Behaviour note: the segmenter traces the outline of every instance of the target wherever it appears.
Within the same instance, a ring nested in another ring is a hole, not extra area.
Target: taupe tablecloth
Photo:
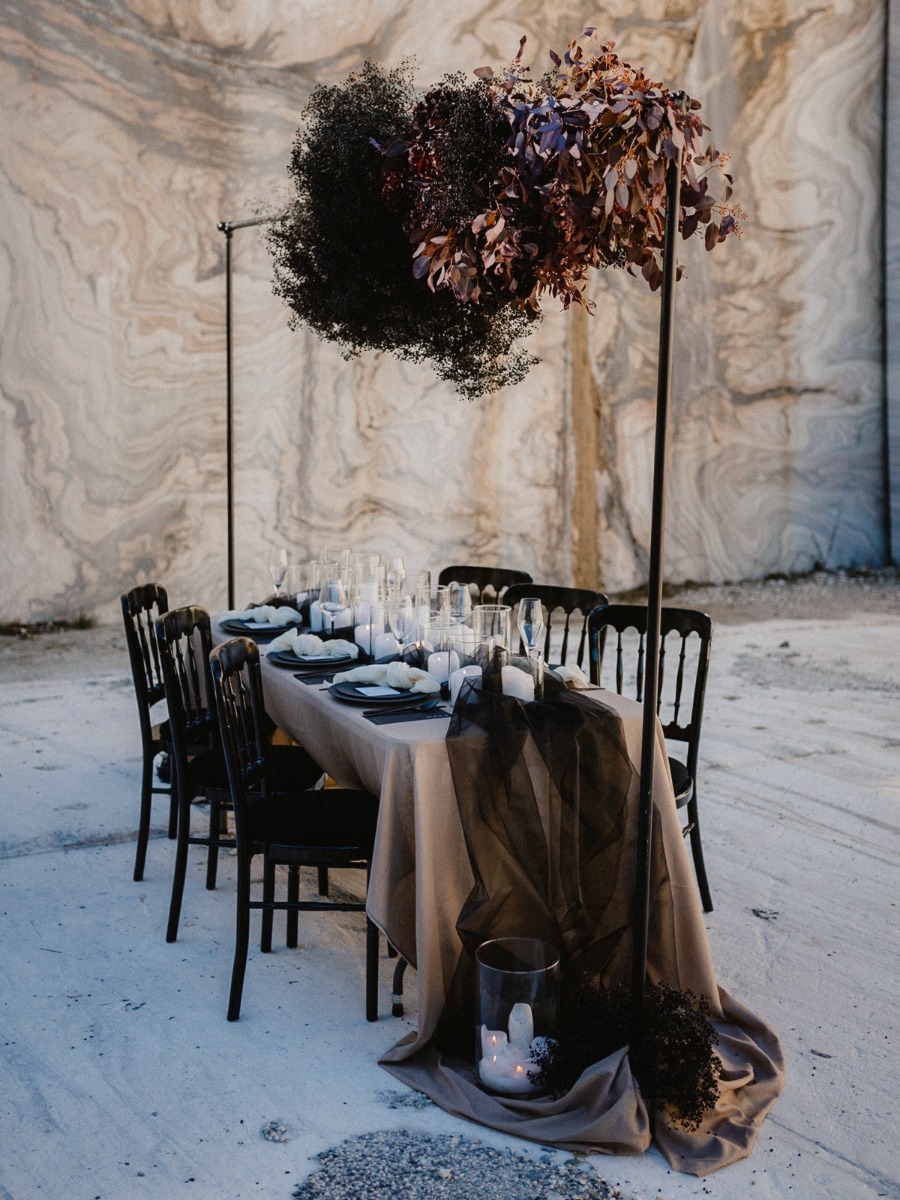
[[[263,662],[266,708],[277,724],[307,748],[340,785],[363,787],[380,796],[380,813],[367,904],[370,916],[401,954],[417,968],[419,1028],[396,1044],[381,1060],[387,1070],[449,1111],[504,1131],[568,1149],[610,1153],[639,1153],[651,1140],[650,1119],[629,1066],[627,1050],[619,1051],[585,1073],[575,1088],[559,1101],[506,1099],[489,1095],[476,1086],[473,1071],[455,1061],[444,1061],[431,1043],[462,948],[455,923],[473,884],[444,740],[449,722],[436,720],[375,726],[356,708],[338,703],[325,692]],[[762,1120],[782,1089],[784,1068],[781,1047],[773,1031],[717,986],[692,867],[681,834],[661,732],[655,761],[654,802],[669,877],[655,912],[648,967],[651,977],[707,997],[719,1036],[718,1052],[723,1063],[719,1102],[697,1134],[671,1128],[658,1113],[652,1135],[674,1169],[703,1175],[749,1154]],[[641,705],[613,693],[596,692],[597,701],[618,714],[635,773],[632,802],[636,814],[642,719]]]

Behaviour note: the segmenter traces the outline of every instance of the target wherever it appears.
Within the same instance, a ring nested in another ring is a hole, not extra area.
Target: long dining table
[[[292,671],[266,661],[264,643],[260,647],[266,709],[273,722],[312,753],[339,786],[362,787],[380,797],[378,824],[367,895],[367,913],[395,948],[416,970],[418,1028],[399,1040],[380,1060],[387,1069],[452,1111],[485,1124],[571,1149],[635,1153],[647,1148],[653,1135],[674,1168],[704,1174],[748,1153],[759,1124],[780,1091],[782,1072],[781,1050],[776,1035],[719,987],[709,948],[698,890],[677,814],[665,742],[658,726],[652,796],[668,876],[661,922],[666,932],[650,968],[656,977],[708,999],[726,1069],[715,1127],[700,1144],[695,1135],[653,1126],[632,1076],[619,1062],[599,1064],[600,1069],[569,1102],[514,1100],[486,1095],[464,1071],[448,1067],[431,1044],[463,949],[456,922],[475,881],[457,805],[446,739],[450,716],[382,724],[369,721],[361,707],[340,702],[329,691],[327,682],[307,682]],[[638,702],[598,688],[584,693],[615,714],[633,767],[629,804],[637,808],[643,710]],[[528,765],[541,793],[541,763],[535,753]],[[229,636],[214,626],[216,641]],[[572,1102],[581,1106],[573,1119]]]

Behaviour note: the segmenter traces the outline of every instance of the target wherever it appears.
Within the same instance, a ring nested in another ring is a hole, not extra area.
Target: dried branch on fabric
[[[709,1001],[661,982],[648,986],[645,1003],[645,1039],[640,1057],[633,1056],[631,1066],[645,1099],[664,1108],[673,1123],[689,1131],[699,1130],[704,1114],[714,1107],[719,1094],[720,1061],[714,1050],[719,1038],[709,1019]],[[574,974],[564,985],[557,1037],[534,1055],[538,1067],[528,1075],[552,1096],[564,1095],[586,1069],[629,1042],[631,992],[619,983],[607,987]]]

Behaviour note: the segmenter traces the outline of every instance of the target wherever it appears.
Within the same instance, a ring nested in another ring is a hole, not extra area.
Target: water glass
[[[511,633],[511,607],[507,605],[493,604],[476,605],[473,610],[472,623],[478,640],[483,643],[490,638],[496,646],[505,650],[510,651]]]

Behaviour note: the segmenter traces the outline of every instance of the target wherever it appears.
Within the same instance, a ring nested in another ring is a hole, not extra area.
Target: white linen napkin
[[[301,623],[302,618],[299,612],[288,606],[276,606],[262,605],[258,607],[246,610],[232,610],[221,613],[219,617],[220,622],[228,620],[239,620],[274,627],[284,627]]]
[[[346,656],[357,658],[360,650],[354,643],[341,639],[326,641],[312,633],[300,634],[294,628],[272,640],[268,648],[269,652],[276,651],[284,651],[291,652],[299,657],[329,657]]]
[[[552,674],[563,682],[567,688],[578,690],[577,689],[591,688],[593,686],[589,679],[578,666],[559,665],[552,669]]]
[[[333,683],[346,682],[375,685],[427,694],[439,692],[440,686],[434,678],[426,672],[402,662],[385,663],[359,667],[335,674]]]

